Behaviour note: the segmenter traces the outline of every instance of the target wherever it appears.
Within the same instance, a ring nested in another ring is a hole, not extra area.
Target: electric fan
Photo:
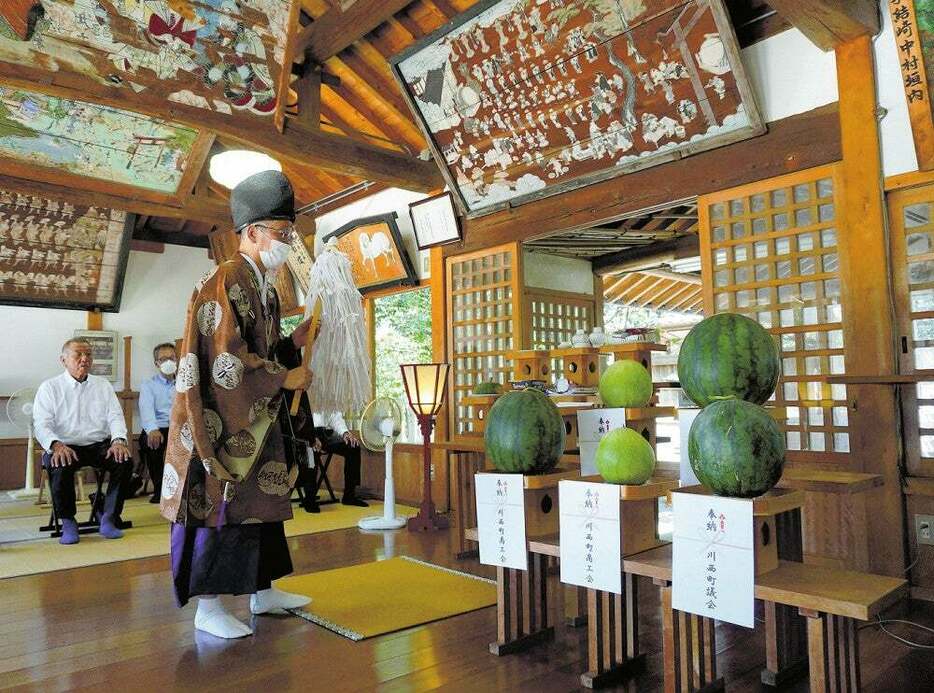
[[[395,500],[392,453],[393,444],[401,432],[402,412],[398,404],[388,397],[380,397],[373,400],[365,407],[360,420],[360,434],[363,445],[368,449],[375,452],[385,451],[384,512],[382,516],[370,516],[359,520],[358,525],[361,529],[378,530],[400,529],[406,525],[406,519],[395,516]]]
[[[6,413],[9,420],[15,428],[26,431],[27,437],[27,446],[25,476],[25,485],[23,489],[12,491],[8,494],[14,498],[20,499],[37,497],[39,492],[35,484],[33,457],[34,453],[33,424],[33,403],[36,393],[36,389],[31,387],[22,389],[14,393],[7,402]]]

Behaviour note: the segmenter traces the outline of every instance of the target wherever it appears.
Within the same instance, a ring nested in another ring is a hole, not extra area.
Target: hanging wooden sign
[[[496,0],[483,2],[391,60],[392,69],[457,201],[468,217],[540,198],[761,134],[764,129],[739,57],[738,45],[722,0],[634,0],[626,2],[547,0],[535,3]]]
[[[934,167],[934,123],[930,101],[930,84],[934,75],[929,70],[934,67],[934,0],[891,0],[887,4],[892,23],[903,88],[908,107],[916,153],[920,170],[927,170]]]

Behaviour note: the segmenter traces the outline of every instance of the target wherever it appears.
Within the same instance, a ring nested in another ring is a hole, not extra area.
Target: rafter
[[[879,3],[875,0],[769,0],[769,5],[801,31],[813,43],[824,51],[829,51],[855,38],[865,35],[875,36],[880,30]]]
[[[236,118],[209,110],[155,99],[141,91],[128,105],[125,89],[101,84],[75,73],[49,72],[35,68],[0,62],[0,81],[19,87],[87,101],[91,101],[123,109],[130,105],[134,111],[155,117],[177,122],[201,129],[207,128],[244,147],[259,150],[279,159],[368,179],[381,180],[412,190],[429,191],[443,184],[435,163],[422,161],[387,149],[290,122],[284,133],[278,133],[270,123],[257,123],[256,127],[245,129]]]
[[[343,12],[336,8],[331,9],[299,32],[296,42],[296,53],[305,53],[314,61],[320,64],[350,45],[367,33],[371,31],[408,5],[411,0],[358,0]]]
[[[362,78],[345,64],[341,58],[336,56],[328,61],[328,66],[343,79],[341,89],[335,91],[343,97],[371,122],[380,122],[402,137],[415,151],[425,147],[425,142],[419,130],[412,122],[408,111],[405,107],[395,108],[384,96],[378,84],[373,84]]]
[[[330,90],[357,113],[372,127],[376,128],[385,133],[386,137],[408,147],[412,150],[418,151],[425,146],[421,139],[416,139],[411,123],[407,123],[407,127],[400,124],[398,119],[392,122],[376,109],[385,110],[385,106],[371,102],[369,94],[357,92],[354,88],[347,87],[338,91]]]

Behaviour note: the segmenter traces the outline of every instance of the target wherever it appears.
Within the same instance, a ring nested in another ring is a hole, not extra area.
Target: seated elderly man
[[[126,437],[127,430],[123,413],[112,386],[106,379],[89,373],[92,363],[92,348],[88,340],[70,339],[62,346],[61,359],[65,372],[42,383],[39,387],[34,401],[33,412],[35,436],[44,449],[43,464],[49,473],[52,501],[62,524],[61,544],[76,544],[79,540],[78,526],[75,520],[76,508],[74,477],[76,470],[86,466],[109,472],[110,479],[100,520],[100,535],[110,539],[121,538],[122,532],[116,525],[122,509],[126,482],[130,476],[129,453]]]

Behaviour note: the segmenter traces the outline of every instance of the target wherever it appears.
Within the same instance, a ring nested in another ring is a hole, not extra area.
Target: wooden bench
[[[765,602],[796,609],[806,619],[810,683],[810,690],[815,693],[830,691],[841,693],[858,691],[860,684],[857,620],[869,620],[891,605],[907,596],[907,582],[901,579],[811,565],[790,561],[780,561],[776,569],[756,577],[755,597]],[[676,611],[671,606],[671,545],[623,559],[624,572],[650,578],[660,585],[664,625],[665,693],[723,690],[723,682],[716,674],[716,649],[714,623],[712,619]]]

